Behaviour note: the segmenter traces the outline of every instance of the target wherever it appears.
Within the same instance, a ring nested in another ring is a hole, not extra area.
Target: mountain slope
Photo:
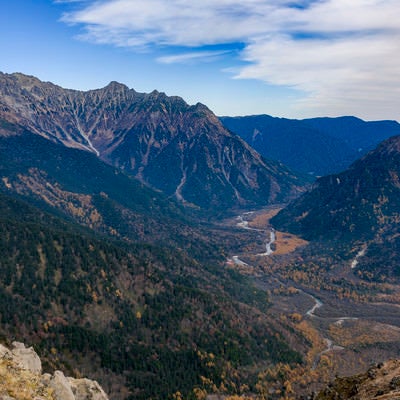
[[[357,242],[367,248],[365,254],[361,260],[359,268],[371,269],[377,274],[400,275],[399,262],[399,255],[400,243],[399,239],[400,203],[400,136],[396,136],[387,140],[361,159],[352,164],[348,170],[336,175],[332,175],[318,179],[312,190],[293,202],[272,219],[273,224],[279,229],[286,230],[299,234],[308,239],[340,239],[352,243]]]
[[[65,147],[25,131],[21,134],[0,138],[0,190],[11,195],[18,195],[48,211],[73,220],[98,232],[129,241],[138,241],[181,246],[184,240],[187,245],[198,238],[196,233],[186,236],[191,229],[188,220],[174,203],[116,169],[103,163],[93,154]],[[9,125],[8,131],[13,132]]]
[[[220,117],[222,123],[233,132],[239,135],[256,150],[265,157],[280,161],[294,170],[315,175],[325,175],[329,173],[339,172],[347,168],[351,163],[375,147],[379,142],[392,136],[400,134],[400,124],[394,121],[384,121],[366,122],[354,117],[324,118],[317,118],[301,120],[294,120],[282,118],[276,118],[266,115],[256,115],[241,117]]]
[[[93,153],[105,161],[131,174],[146,184],[186,204],[192,204],[208,209],[224,209],[237,206],[264,205],[273,202],[281,202],[298,194],[303,183],[285,167],[278,163],[264,160],[242,140],[224,129],[217,117],[204,105],[189,106],[180,97],[170,97],[155,91],[149,94],[138,93],[121,84],[112,81],[106,88],[84,92],[64,89],[50,83],[44,83],[35,78],[19,74],[0,74],[0,117],[5,121],[16,124],[34,133],[56,142]]]
[[[298,348],[304,348],[304,339],[290,331],[285,325],[268,314],[268,299],[247,280],[225,266],[224,252],[218,236],[187,217],[175,203],[122,171],[103,162],[92,152],[69,147],[31,132],[24,126],[2,119],[0,126],[0,337],[11,337],[34,344],[43,356],[48,370],[61,368],[70,375],[82,373],[98,380],[113,399],[169,399],[178,391],[186,398],[194,398],[194,391],[211,391],[239,392],[237,382],[255,383],[257,372],[252,369],[253,363],[300,362],[301,356],[291,349],[284,337],[291,337],[291,344],[298,343]]]
[[[192,396],[195,387],[211,390],[212,385],[225,385],[228,392],[236,392],[235,380],[252,383],[253,377],[245,367],[256,362],[298,362],[300,358],[276,332],[286,329],[268,315],[264,292],[260,292],[245,280],[223,268],[218,261],[202,265],[182,251],[146,245],[126,245],[96,236],[89,231],[50,215],[17,199],[0,194],[0,337],[11,337],[31,343],[40,351],[47,370],[62,369],[68,374],[82,373],[99,381],[112,399],[167,399],[179,390],[186,397]]]

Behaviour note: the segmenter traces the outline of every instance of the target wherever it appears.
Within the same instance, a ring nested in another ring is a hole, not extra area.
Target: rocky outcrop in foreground
[[[316,400],[378,400],[390,400],[400,399],[400,360],[390,360],[371,368],[365,373],[350,377],[338,378],[317,396]]]
[[[103,390],[97,382],[87,379],[77,379],[69,377],[65,377],[61,371],[56,371],[53,375],[46,373],[42,375],[42,369],[41,360],[32,347],[26,348],[24,344],[17,342],[13,342],[13,347],[11,350],[0,344],[0,400],[108,400],[107,396]]]

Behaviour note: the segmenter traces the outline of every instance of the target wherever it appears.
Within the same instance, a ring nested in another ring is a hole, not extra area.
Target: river
[[[331,318],[320,317],[314,313],[324,305],[322,301],[311,294],[306,292],[302,288],[295,287],[299,292],[311,298],[314,302],[313,306],[305,312],[304,316],[312,318],[328,319],[331,320]],[[326,344],[326,348],[316,355],[313,362],[312,369],[316,369],[322,355],[331,351],[337,351],[342,350],[345,348],[334,344],[332,340],[326,337],[322,337]],[[264,253],[256,254],[259,256],[269,256],[273,254],[272,245],[276,240],[276,233],[272,226],[269,230],[269,237],[265,244],[266,250]],[[249,227],[249,221],[245,220],[245,215],[251,215],[252,211],[248,213],[244,214],[237,217],[238,221],[237,226],[244,229],[260,232],[267,233],[268,229],[260,229]],[[253,267],[240,259],[239,256],[233,256],[231,260],[237,265],[242,266]],[[357,317],[341,317],[333,319],[340,325],[345,320],[357,320]],[[357,255],[355,259],[356,260],[364,254],[362,250]],[[279,279],[275,278],[280,285],[285,286]]]

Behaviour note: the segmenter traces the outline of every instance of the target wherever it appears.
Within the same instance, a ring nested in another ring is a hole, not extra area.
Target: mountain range
[[[63,88],[24,74],[0,74],[0,342],[15,339],[33,344],[43,360],[45,370],[64,369],[70,376],[86,375],[99,381],[112,399],[197,399],[209,393],[236,394],[257,393],[259,373],[265,368],[305,365],[304,355],[312,344],[307,327],[297,330],[294,315],[288,318],[272,310],[269,294],[255,286],[248,263],[239,264],[248,271],[242,275],[226,258],[239,248],[251,247],[265,232],[259,228],[235,229],[214,218],[292,201],[270,221],[277,230],[298,234],[313,243],[327,243],[325,250],[331,252],[337,242],[346,249],[344,259],[358,259],[353,268],[359,278],[393,281],[400,276],[400,208],[400,136],[393,136],[350,165],[355,159],[399,128],[393,120],[369,123],[350,117],[296,121],[260,116],[218,119],[204,104],[189,106],[183,99],[156,92],[143,94],[114,81],[104,88],[84,92]],[[316,175],[344,168],[348,169],[317,179],[312,187],[304,172]],[[293,259],[308,262],[303,253],[296,253]],[[269,150],[261,155],[249,144]],[[300,173],[295,173],[280,162],[284,160]],[[265,262],[274,264],[274,255]]]
[[[190,106],[178,97],[170,97],[156,91],[149,94],[138,93],[134,90],[116,82],[111,82],[106,88],[84,92],[64,89],[51,83],[42,82],[36,78],[20,74],[0,74],[0,119],[64,146],[79,149],[95,155],[103,161],[124,171],[146,185],[185,204],[214,211],[243,206],[257,206],[286,201],[300,192],[305,182],[280,163],[264,159],[240,138],[226,130],[216,116],[205,106],[201,104]]]
[[[300,179],[279,163],[266,161],[239,138],[226,131],[208,109],[201,105],[190,107],[180,99],[158,94],[142,95],[114,82],[106,88],[89,92],[69,91],[21,74],[3,75],[0,80],[0,338],[10,338],[32,343],[40,354],[45,370],[62,369],[71,376],[83,374],[99,381],[112,399],[167,399],[178,393],[193,399],[196,391],[240,392],[239,381],[255,385],[257,373],[252,364],[298,363],[302,355],[292,347],[305,348],[305,339],[268,313],[269,301],[264,291],[257,289],[251,281],[225,265],[229,233],[210,225],[188,206],[190,196],[194,196],[190,203],[205,210],[269,203],[287,199],[303,190]],[[182,198],[172,188],[171,178],[182,169],[174,162],[183,155],[195,184],[182,185]],[[163,169],[154,175],[164,184],[156,188],[150,171],[163,162]]]
[[[340,172],[350,166],[350,164],[374,148],[382,141],[392,136],[400,134],[400,124],[395,121],[377,121],[367,122],[355,117],[321,118],[316,118],[300,120],[280,118],[264,115],[253,115],[255,116],[232,117],[220,117],[224,126],[241,137],[256,150],[265,157],[282,162],[294,170],[317,176]]]

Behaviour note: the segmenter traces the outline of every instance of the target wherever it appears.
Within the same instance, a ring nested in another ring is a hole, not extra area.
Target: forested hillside
[[[191,398],[196,388],[200,390],[226,387],[226,392],[238,392],[237,382],[252,383],[256,378],[246,367],[258,362],[300,362],[300,356],[289,348],[284,338],[276,334],[283,329],[267,315],[268,300],[263,292],[257,290],[244,279],[232,271],[224,269],[216,256],[213,262],[201,263],[180,251],[148,245],[129,245],[96,236],[86,229],[61,220],[13,198],[0,194],[0,247],[1,251],[0,274],[1,334],[35,344],[49,367],[63,368],[70,374],[77,374],[78,365],[85,370],[79,372],[101,381],[111,398],[166,399],[178,391]]]
[[[365,277],[384,279],[400,275],[399,264],[399,244],[398,225],[400,218],[400,186],[399,182],[400,160],[400,136],[396,136],[385,141],[364,157],[352,164],[349,169],[339,174],[331,175],[318,179],[312,189],[279,213],[272,221],[274,225],[280,229],[297,233],[310,240],[327,240],[339,242],[342,246],[347,244],[349,257],[354,256],[359,252],[360,256],[357,267]]]

